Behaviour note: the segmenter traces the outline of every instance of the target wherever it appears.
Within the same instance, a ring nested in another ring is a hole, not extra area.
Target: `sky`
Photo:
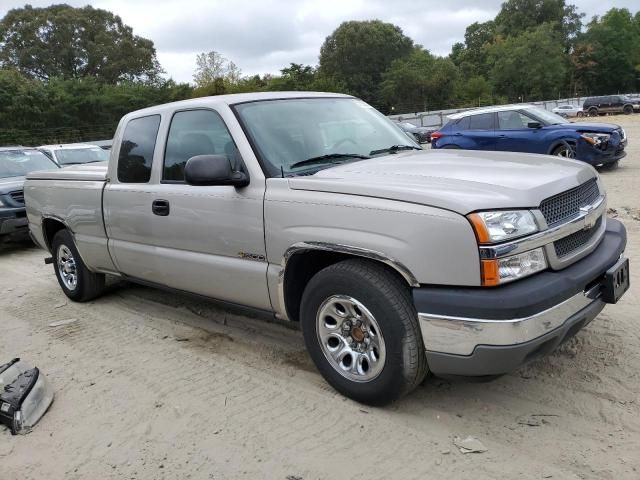
[[[319,50],[326,37],[344,21],[378,19],[398,25],[413,40],[438,55],[447,55],[454,43],[463,40],[466,26],[476,21],[481,22],[494,18],[503,0],[449,0],[445,2],[428,0],[101,0],[89,1],[85,0],[31,1],[0,0],[0,17],[4,16],[9,9],[23,7],[27,2],[34,6],[46,6],[52,3],[66,3],[76,7],[88,4],[114,12],[133,28],[135,34],[151,39],[155,44],[158,58],[167,75],[180,82],[191,82],[197,53],[215,50],[238,65],[245,75],[276,73],[291,62],[314,65],[318,63]],[[568,3],[575,3],[588,21],[593,15],[601,15],[612,7],[625,7],[635,12],[640,6],[638,0],[576,0]]]

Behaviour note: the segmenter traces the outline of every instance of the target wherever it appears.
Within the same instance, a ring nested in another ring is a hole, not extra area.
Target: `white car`
[[[80,143],[70,144],[48,145],[38,147],[39,150],[52,160],[62,167],[69,165],[74,165],[86,163],[102,162],[109,160],[109,152],[96,145]]]
[[[583,108],[578,106],[566,104],[564,105],[560,105],[552,109],[552,112],[560,115],[566,117],[573,117],[575,116],[580,117],[584,116]]]

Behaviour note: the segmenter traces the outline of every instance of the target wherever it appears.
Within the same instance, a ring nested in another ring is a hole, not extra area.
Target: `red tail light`
[[[441,138],[445,135],[444,134],[438,131],[435,131],[431,133],[431,140],[432,142]]]

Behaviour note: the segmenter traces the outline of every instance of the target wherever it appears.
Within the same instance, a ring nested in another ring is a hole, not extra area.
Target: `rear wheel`
[[[624,114],[629,115],[633,113],[633,107],[630,105],[626,105],[625,107],[624,105],[623,112]]]
[[[52,250],[54,257],[54,267],[57,279],[65,295],[74,301],[83,302],[88,301],[98,296],[104,291],[105,281],[106,276],[89,271],[80,256],[77,250],[72,237],[68,230],[64,229],[57,232],[52,241]]]
[[[562,157],[566,158],[570,158],[574,159],[576,156],[575,145],[571,144],[572,143],[565,142],[554,149],[553,155]]]
[[[386,404],[414,389],[428,373],[422,336],[409,290],[406,284],[383,266],[366,260],[354,259],[343,261],[325,268],[313,277],[305,289],[301,305],[301,324],[306,346],[316,366],[325,379],[340,393],[357,401],[369,404]]]
[[[445,146],[441,148],[444,149],[459,149],[461,148],[457,145],[445,145]]]
[[[584,112],[582,111],[578,111],[577,113],[577,117],[582,117],[584,116]]]

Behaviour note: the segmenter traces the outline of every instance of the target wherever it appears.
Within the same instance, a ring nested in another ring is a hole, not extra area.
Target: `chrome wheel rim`
[[[564,146],[563,146],[556,152],[556,156],[567,158],[575,158],[575,151],[572,147]]]
[[[349,296],[343,295],[333,295],[325,300],[320,306],[316,319],[316,327],[317,337],[325,357],[334,370],[347,379],[357,382],[368,382],[378,377],[384,367],[386,356],[386,350],[383,336],[378,323],[369,310],[359,301]]]
[[[74,290],[77,286],[77,272],[76,263],[73,255],[68,246],[62,245],[58,248],[57,255],[57,262],[59,274],[62,281],[68,290]]]

